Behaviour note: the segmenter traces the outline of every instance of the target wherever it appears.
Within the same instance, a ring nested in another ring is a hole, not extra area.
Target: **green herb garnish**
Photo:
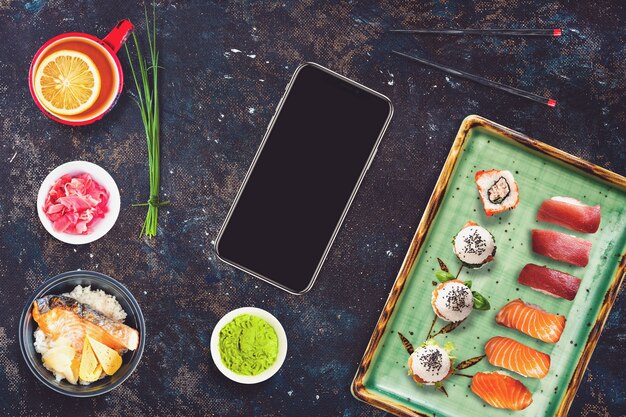
[[[482,295],[476,291],[472,291],[472,292],[474,299],[474,309],[481,310],[489,310],[490,308],[490,304],[488,300]]]
[[[451,274],[448,272],[441,270],[443,271],[437,271],[435,274],[436,278],[442,283],[455,279],[455,276]]]
[[[159,197],[160,181],[160,129],[158,87],[158,63],[159,55],[156,42],[156,3],[153,4],[152,29],[148,17],[147,9],[145,6],[146,29],[150,53],[150,67],[142,54],[136,34],[132,34],[134,42],[139,69],[139,79],[135,70],[128,46],[125,47],[138,95],[134,98],[140,110],[147,140],[150,190],[149,200],[145,203],[134,204],[133,206],[148,206],[148,211],[139,237],[145,235],[151,238],[156,236],[159,208],[164,205],[169,204],[169,201],[161,201]]]

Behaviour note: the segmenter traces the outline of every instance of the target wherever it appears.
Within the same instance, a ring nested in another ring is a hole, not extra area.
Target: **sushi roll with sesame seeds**
[[[471,312],[474,306],[474,297],[471,289],[463,282],[459,280],[450,280],[440,284],[434,289],[431,300],[431,304],[436,315],[443,320],[450,322],[459,322],[467,318]]]
[[[504,170],[481,170],[476,172],[475,179],[486,216],[491,216],[515,208],[519,202],[519,194],[518,187],[511,172]]]
[[[470,268],[479,268],[494,259],[496,251],[495,239],[491,233],[486,229],[471,221],[468,221],[453,239],[454,253],[464,265]]]
[[[408,361],[409,375],[411,375],[415,382],[421,385],[438,385],[453,373],[453,359],[450,355],[453,346],[450,344],[442,348],[436,344],[433,340],[429,340],[413,352],[410,356]]]

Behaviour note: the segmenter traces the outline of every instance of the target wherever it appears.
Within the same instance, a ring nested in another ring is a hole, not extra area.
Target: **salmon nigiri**
[[[115,350],[134,350],[138,347],[139,339],[139,333],[135,329],[107,317],[86,305],[72,298],[65,296],[50,295],[37,299],[33,302],[33,318],[44,333],[55,339],[62,336],[68,338],[76,351],[82,351],[83,343],[86,335],[98,341]]]
[[[527,408],[532,402],[532,394],[521,382],[510,376],[502,372],[481,372],[477,373],[473,376],[470,389],[479,397],[493,407],[513,410],[518,411]]]
[[[485,346],[485,351],[488,361],[493,365],[507,369],[527,377],[538,378],[544,378],[548,373],[550,366],[550,356],[544,353],[535,350],[510,338],[497,336],[490,339]]]
[[[554,197],[544,201],[539,208],[536,219],[542,222],[546,222],[559,225],[575,231],[586,233],[594,233],[598,230],[601,220],[601,210],[599,205],[593,206],[589,206],[571,197]]]
[[[519,299],[510,302],[503,307],[497,314],[495,319],[498,324],[520,331],[530,336],[548,343],[554,343],[558,342],[564,329],[566,318],[563,316],[546,312],[536,306],[528,304]]]
[[[540,255],[546,256],[558,261],[562,261],[573,265],[583,267],[587,265],[592,244],[588,241],[577,237],[554,231],[546,230],[532,230],[532,250],[536,253]]]

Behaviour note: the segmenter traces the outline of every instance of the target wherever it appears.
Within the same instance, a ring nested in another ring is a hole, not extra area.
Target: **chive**
[[[159,56],[156,39],[156,3],[153,3],[152,26],[150,22],[145,4],[144,11],[146,23],[146,27],[150,56],[150,67],[142,54],[138,38],[134,31],[132,34],[139,71],[135,70],[128,45],[124,45],[137,92],[134,99],[139,109],[146,136],[147,144],[149,172],[149,185],[150,191],[149,198],[146,203],[133,204],[133,206],[147,206],[148,211],[140,233],[140,237],[145,235],[150,238],[156,237],[159,211],[159,207],[169,204],[169,201],[161,201],[159,196],[160,186],[160,127],[158,85],[158,62]]]

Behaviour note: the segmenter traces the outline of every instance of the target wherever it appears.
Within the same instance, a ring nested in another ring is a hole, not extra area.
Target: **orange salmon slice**
[[[512,377],[497,371],[495,372],[481,372],[477,373],[473,376],[470,388],[477,396],[493,407],[513,410],[518,411],[527,408],[532,402],[532,395],[528,389],[519,381]]]
[[[488,360],[492,365],[504,368],[512,371],[524,376],[534,378],[544,378],[548,373],[550,366],[550,356],[527,346],[512,339],[505,337],[496,336],[490,339],[485,346],[485,351]]]
[[[546,312],[535,306],[525,303],[520,299],[509,302],[496,314],[496,322],[501,325],[518,330],[530,336],[548,343],[555,343],[559,341],[566,323],[566,318],[563,316]]]

